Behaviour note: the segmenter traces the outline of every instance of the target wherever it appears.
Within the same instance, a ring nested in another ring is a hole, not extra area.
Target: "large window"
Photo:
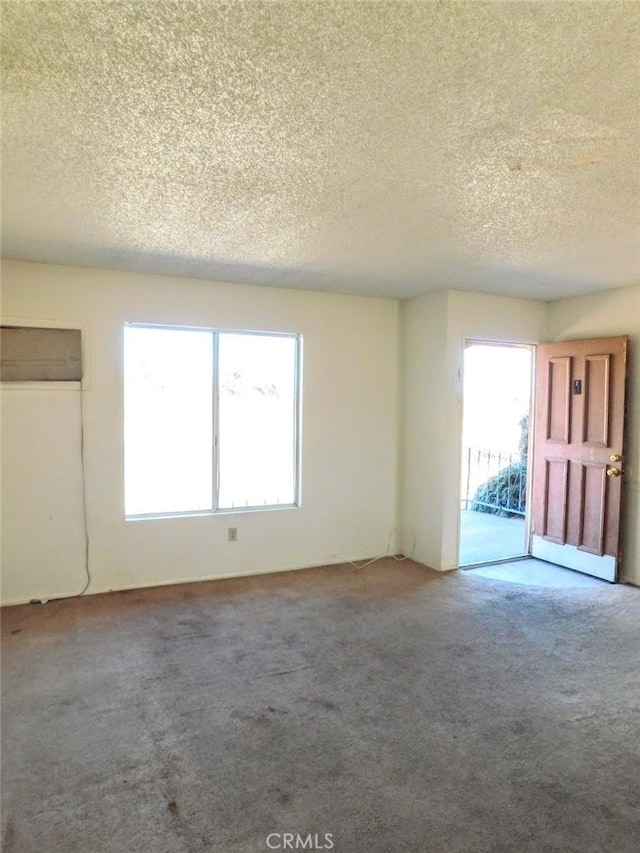
[[[124,339],[125,419],[125,515],[131,517],[298,505],[300,337],[288,334],[249,333],[126,325]]]

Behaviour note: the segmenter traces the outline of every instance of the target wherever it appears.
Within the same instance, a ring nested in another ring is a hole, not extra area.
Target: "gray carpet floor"
[[[640,590],[622,585],[560,590],[516,585],[459,572],[440,576],[415,563],[383,560],[359,572],[347,565],[238,580],[185,585],[9,608],[3,612],[3,848],[5,852],[255,853],[268,850],[266,837],[275,832],[331,834],[334,853],[561,851],[623,853],[640,849]]]

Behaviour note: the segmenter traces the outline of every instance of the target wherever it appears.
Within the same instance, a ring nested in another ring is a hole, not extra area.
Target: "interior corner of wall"
[[[553,333],[552,326],[553,306],[554,304],[550,299],[543,303],[545,307],[543,330],[544,337],[543,342],[547,342],[552,340]]]

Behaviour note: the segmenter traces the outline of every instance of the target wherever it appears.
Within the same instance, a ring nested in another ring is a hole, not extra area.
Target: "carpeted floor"
[[[3,616],[3,853],[157,853],[266,851],[269,833],[319,833],[317,850],[330,832],[334,853],[485,853],[558,851],[632,853],[640,848],[640,590],[623,586],[555,590],[514,585],[461,572],[441,576],[414,563],[383,560],[358,573],[347,565],[239,580],[177,586],[5,609]],[[270,836],[271,849],[283,849],[281,836]]]

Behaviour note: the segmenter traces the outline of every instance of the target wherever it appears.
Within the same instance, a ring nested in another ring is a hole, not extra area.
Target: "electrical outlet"
[[[228,530],[228,541],[231,542],[236,542],[237,540],[237,528],[235,527],[229,527]]]

